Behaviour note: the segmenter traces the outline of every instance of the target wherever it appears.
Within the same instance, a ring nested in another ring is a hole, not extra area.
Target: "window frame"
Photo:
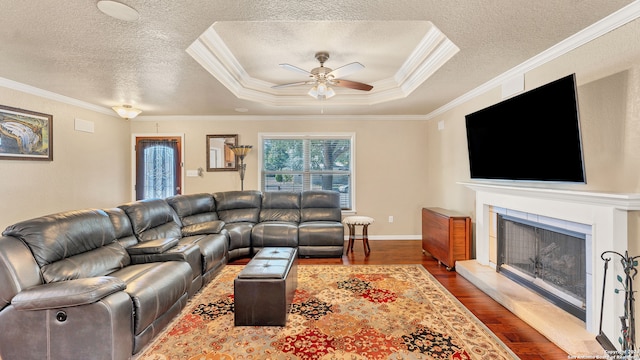
[[[356,136],[355,132],[298,132],[284,133],[278,132],[276,133],[258,133],[258,169],[257,173],[258,179],[258,188],[262,190],[263,186],[262,182],[264,169],[263,166],[263,155],[264,140],[281,139],[303,140],[326,139],[348,139],[350,142],[350,193],[349,191],[351,208],[342,210],[342,214],[356,213],[356,162]]]

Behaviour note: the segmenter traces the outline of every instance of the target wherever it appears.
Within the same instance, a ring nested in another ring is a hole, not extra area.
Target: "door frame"
[[[181,137],[181,150],[180,169],[181,189],[181,193],[185,195],[185,148],[184,133],[133,133],[131,139],[131,146],[130,150],[131,156],[131,201],[136,201],[136,191],[135,187],[136,181],[136,153],[135,149],[137,137],[156,137],[160,138],[169,137]]]

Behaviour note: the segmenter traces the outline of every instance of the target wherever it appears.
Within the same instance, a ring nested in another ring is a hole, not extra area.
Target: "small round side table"
[[[342,222],[349,228],[349,242],[347,246],[347,255],[349,252],[353,253],[354,240],[362,238],[363,242],[363,248],[367,257],[370,253],[370,249],[368,241],[368,226],[374,222],[373,218],[365,216],[349,216],[344,218]],[[356,236],[356,226],[363,226],[362,231],[362,236]]]

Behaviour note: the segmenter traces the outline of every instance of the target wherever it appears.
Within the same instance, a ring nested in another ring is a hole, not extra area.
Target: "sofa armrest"
[[[178,244],[180,239],[178,238],[160,238],[162,239],[150,240],[141,242],[135,245],[131,246],[126,249],[129,254],[132,255],[157,254],[162,253],[172,248]]]
[[[191,264],[197,261],[197,265],[194,270],[200,271],[201,264],[199,247],[195,244],[179,244],[164,252],[160,253],[151,253],[130,255],[132,264],[139,264],[156,262],[177,261],[185,261]],[[194,259],[194,254],[197,254]]]
[[[188,225],[182,228],[182,234],[184,237],[198,235],[213,234],[219,234],[225,225],[224,221],[218,220],[214,220],[201,223]]]
[[[14,307],[18,310],[39,310],[79,306],[94,303],[112,294],[125,289],[126,285],[123,281],[117,278],[108,276],[95,277],[70,280],[50,283],[36,286],[23,290],[14,297],[11,302]]]

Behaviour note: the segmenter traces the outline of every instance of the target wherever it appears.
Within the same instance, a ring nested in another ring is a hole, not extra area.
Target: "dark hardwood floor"
[[[367,264],[421,264],[446,288],[498,337],[518,356],[524,360],[564,360],[568,358],[567,354],[505,308],[496,302],[454,271],[448,271],[428,254],[424,255],[421,248],[421,241],[410,240],[386,241],[370,241],[371,254],[365,258],[361,242],[356,241],[354,248],[354,254],[344,255],[340,258],[318,259],[300,259],[299,264],[342,264],[346,265]],[[246,264],[249,259],[237,259],[230,264]]]

